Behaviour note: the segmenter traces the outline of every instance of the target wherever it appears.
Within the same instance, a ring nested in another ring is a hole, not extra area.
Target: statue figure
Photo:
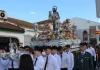
[[[69,32],[72,32],[70,21],[70,19],[66,19],[66,25]]]
[[[52,9],[53,13],[52,15],[53,25],[53,30],[56,31],[57,25],[58,22],[59,24],[60,17],[58,12],[57,11],[57,7],[55,6],[54,5]]]

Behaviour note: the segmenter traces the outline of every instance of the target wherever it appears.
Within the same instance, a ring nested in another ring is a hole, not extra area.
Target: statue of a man
[[[53,30],[56,31],[56,28],[57,24],[55,24],[59,22],[60,18],[59,13],[57,11],[57,7],[55,6],[54,5],[52,9],[53,13],[52,15],[53,25]],[[57,21],[58,21],[58,22],[57,22]]]

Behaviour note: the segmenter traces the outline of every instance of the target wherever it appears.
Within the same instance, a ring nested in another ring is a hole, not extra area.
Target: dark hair
[[[27,54],[22,54],[24,55],[21,55],[20,59],[19,70],[34,70],[33,62],[31,56]]]
[[[33,54],[34,54],[34,50],[31,48],[27,49],[27,51],[28,51]]]
[[[58,49],[57,46],[52,46],[52,50],[57,50]]]
[[[52,50],[52,47],[50,46],[46,46],[46,49],[48,49]]]
[[[64,47],[60,46],[58,47],[58,51],[62,50],[63,48]]]
[[[41,46],[42,48],[42,50],[46,50],[46,46]]]
[[[42,47],[38,46],[35,46],[34,51],[38,51],[42,53],[43,50]]]
[[[26,46],[28,45],[24,46],[24,49],[29,48],[30,48],[30,46]]]
[[[64,47],[69,48],[70,48],[70,45],[67,45]]]
[[[18,48],[24,49],[24,47],[22,46]]]

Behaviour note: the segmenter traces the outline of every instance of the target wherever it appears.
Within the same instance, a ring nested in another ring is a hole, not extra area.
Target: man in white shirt
[[[46,53],[45,53],[46,51],[46,47],[45,46],[41,46],[43,50],[42,52],[42,56],[45,57],[46,57]]]
[[[86,51],[90,53],[92,56],[94,60],[95,62],[96,60],[96,53],[93,47],[91,46],[93,45],[89,45],[89,47],[88,45]]]
[[[44,46],[42,46],[43,52],[42,50],[42,55],[46,63],[46,52],[45,54],[46,50],[46,47]]]
[[[69,55],[70,59],[71,62],[69,63],[71,63],[69,69],[69,70],[73,70],[74,64],[74,56],[72,52],[70,50],[70,45],[66,45],[65,48],[66,46],[66,53]]]
[[[96,53],[94,48],[92,47],[90,47],[91,51],[92,51],[92,55],[94,59],[95,62],[96,60]]]
[[[34,63],[34,70],[44,70],[44,64],[45,66],[44,58],[42,56],[42,47],[36,46],[35,45],[34,52],[37,58],[36,59]]]
[[[70,64],[71,64],[69,55],[66,53],[64,51],[62,46],[59,46],[58,49],[59,53],[61,57],[61,70],[69,70]]]
[[[9,70],[18,70],[19,66],[19,59],[16,58],[13,60],[10,59],[9,64]]]
[[[9,59],[3,59],[1,55],[0,56],[0,70],[8,70],[8,67]],[[1,48],[0,46],[0,54],[4,52],[4,48]]]
[[[59,70],[61,69],[61,58],[57,53],[57,47],[56,46],[52,46],[52,53],[56,58],[59,68]]]
[[[93,46],[89,44],[89,45],[86,50],[88,52],[92,55],[94,66],[94,70],[95,70],[96,64],[96,53],[93,47],[91,47]]]
[[[27,52],[31,57],[33,61],[36,60],[32,57],[34,57],[33,54],[33,50],[34,49],[30,48],[26,50],[28,51]]]
[[[46,56],[47,54],[45,65],[44,70],[58,70],[59,66],[58,66],[56,58],[52,55],[51,54],[51,46],[47,46],[46,49]]]
[[[18,70],[19,68],[19,63],[20,57],[18,57],[20,56],[16,57],[17,54],[21,53],[19,49],[17,48],[19,47],[15,48],[14,49],[15,50],[12,49],[11,48],[9,54],[12,55],[10,54],[16,54],[11,58],[10,56],[9,61],[10,59],[8,66],[9,64],[9,70]],[[13,50],[13,53],[11,51]]]
[[[21,52],[17,49],[16,49],[15,53],[14,51],[15,54],[13,58],[9,58],[9,61],[10,59],[8,66],[9,64],[9,70],[18,70],[19,66],[19,62],[20,58],[15,56],[16,55]],[[9,51],[9,53],[10,53],[10,52]],[[12,54],[12,53],[11,52],[11,54]]]

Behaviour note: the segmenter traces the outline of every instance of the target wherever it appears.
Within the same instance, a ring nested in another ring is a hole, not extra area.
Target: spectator
[[[31,46],[24,46],[24,50],[27,51],[30,47]]]
[[[34,61],[34,50],[32,48],[28,48],[30,49],[27,49],[27,53],[31,56],[33,61]]]
[[[22,54],[24,55],[21,55],[20,59],[19,70],[34,70],[33,62],[31,56],[27,54]]]

